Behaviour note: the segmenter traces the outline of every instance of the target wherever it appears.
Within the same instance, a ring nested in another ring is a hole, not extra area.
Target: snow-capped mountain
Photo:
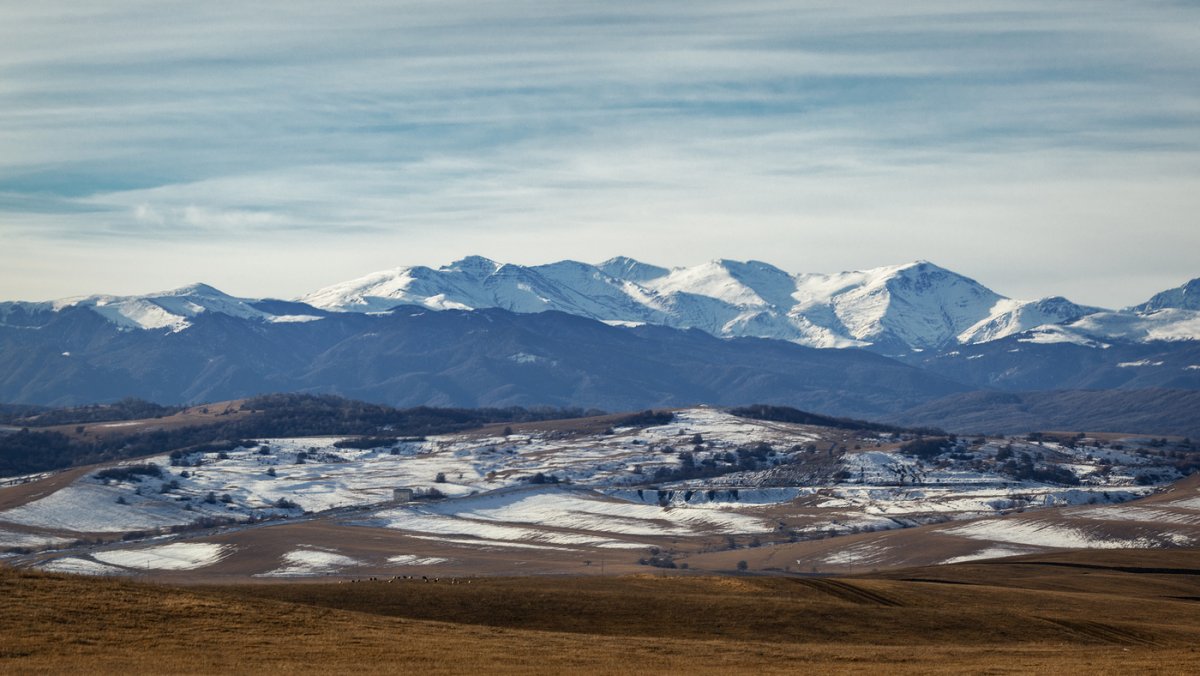
[[[786,340],[811,347],[870,347],[886,351],[924,350],[994,340],[1048,324],[1063,324],[1100,311],[1056,297],[1032,301],[1011,300],[968,278],[925,261],[860,271],[825,274],[792,274],[760,261],[716,260],[691,267],[667,269],[620,256],[595,266],[570,260],[527,268],[472,256],[435,270],[424,267],[399,268],[328,287],[302,297],[298,300],[330,311],[381,311],[405,303],[434,308],[476,309],[493,307],[521,312],[556,310],[616,324],[658,324],[679,328],[697,328],[721,337],[762,337]]]
[[[1152,304],[1116,311],[1080,306],[1058,297],[1026,302],[1006,298],[968,278],[926,262],[831,274],[792,274],[765,263],[719,260],[669,270],[621,257],[598,265],[569,261],[526,267],[470,257],[439,268],[400,268],[329,287],[295,301],[239,299],[202,284],[141,296],[93,296],[42,303],[0,303],[0,402],[84,403],[136,396],[166,402],[230,399],[266,391],[336,392],[375,401],[413,405],[583,405],[616,410],[683,403],[774,402],[858,417],[901,411],[934,398],[976,389],[1010,391],[1142,389],[1200,390],[1200,311],[1187,308],[1195,282],[1157,296]],[[776,340],[721,340],[713,338],[763,337]]]
[[[946,351],[1023,334],[1030,344],[1067,343],[1102,346],[1112,341],[1135,342],[1200,340],[1200,279],[1156,295],[1144,304],[1118,311],[1079,305],[1057,296],[1032,301],[1007,298],[967,277],[925,261],[850,272],[793,274],[761,261],[715,260],[695,266],[668,269],[620,256],[596,265],[569,260],[534,266],[506,264],[473,255],[437,268],[413,266],[378,272],[309,293],[292,302],[240,299],[203,284],[142,296],[94,296],[42,303],[0,303],[0,326],[40,325],[38,316],[75,307],[86,307],[122,328],[183,331],[199,313],[216,313],[268,322],[313,321],[331,313],[383,313],[406,304],[438,310],[474,310],[494,308],[523,313],[558,311],[621,326],[648,324],[702,330],[715,336],[771,338],[819,348],[863,347],[892,355]]]
[[[798,296],[802,303],[794,311],[809,317],[834,317],[837,323],[828,327],[834,330],[840,325],[850,337],[863,344],[885,346],[889,349],[931,349],[950,343],[967,328],[990,316],[995,305],[1005,299],[977,282],[924,261],[910,264],[828,275],[813,274],[798,276]]]
[[[991,315],[957,336],[958,342],[966,344],[982,343],[1042,327],[1058,325],[1074,321],[1086,316],[1105,311],[1100,308],[1077,305],[1062,297],[1052,297],[1034,301],[1019,301],[1008,299],[1001,300],[993,307]]]
[[[65,309],[79,307],[87,308],[119,327],[126,329],[166,329],[180,332],[192,325],[188,320],[202,313],[216,313],[240,318],[276,322],[303,321],[319,319],[314,315],[275,314],[258,309],[252,300],[236,298],[205,284],[198,283],[176,289],[139,296],[97,295],[64,299],[40,303],[0,303],[0,322],[7,323],[19,316],[30,317],[49,312],[59,312]]]
[[[1200,311],[1200,278],[1196,278],[1178,287],[1161,292],[1155,295],[1145,303],[1128,309],[1134,312],[1148,312],[1168,308],[1196,311]]]
[[[403,304],[419,305],[437,310],[498,308],[523,313],[556,310],[592,318],[644,321],[654,316],[622,290],[620,282],[593,266],[569,261],[534,267],[498,263],[473,255],[436,270],[419,266],[374,273],[358,279],[328,287],[301,297],[299,301],[323,309],[346,312],[382,312]]]
[[[1064,326],[1067,331],[1075,335],[1096,339],[1121,340],[1130,342],[1173,341],[1191,341],[1200,340],[1200,312],[1175,308],[1164,308],[1158,310],[1134,313],[1126,312],[1099,312],[1085,316]]]
[[[1113,311],[1077,306],[1070,304],[1058,306],[1059,321],[1051,321],[1049,317],[1039,325],[1030,326],[1028,342],[1052,343],[1056,342],[1107,347],[1106,341],[1141,343],[1200,341],[1200,277],[1178,287],[1158,293],[1145,303],[1118,311]],[[965,342],[976,343],[985,341],[975,340]]]

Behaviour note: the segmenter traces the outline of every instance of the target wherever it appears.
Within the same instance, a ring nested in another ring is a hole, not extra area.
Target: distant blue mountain
[[[400,406],[428,404],[450,406],[564,405],[623,410],[694,403],[737,404],[748,402],[784,403],[842,415],[875,416],[968,389],[944,377],[862,350],[820,350],[767,339],[719,339],[700,331],[651,326],[618,327],[558,312],[521,314],[495,309],[476,311],[436,311],[410,306],[382,314],[337,313],[318,321],[277,322],[212,312],[191,316],[188,330],[126,330],[81,306],[45,315],[40,327],[0,326],[0,401],[64,405],[113,400],[133,396],[164,403],[215,401],[275,391],[325,392]],[[308,310],[289,305],[288,312]]]

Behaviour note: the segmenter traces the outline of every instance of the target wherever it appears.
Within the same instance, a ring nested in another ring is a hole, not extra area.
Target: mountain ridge
[[[792,274],[763,261],[718,259],[690,267],[666,268],[619,256],[595,265],[571,260],[530,266],[502,263],[480,256],[469,256],[439,267],[413,266],[381,271],[319,289],[291,300],[235,298],[203,283],[140,296],[93,295],[39,303],[0,302],[0,324],[34,326],[42,315],[82,305],[124,329],[186,331],[200,313],[219,313],[268,322],[316,321],[338,313],[379,313],[404,305],[417,305],[433,310],[473,310],[497,308],[526,314],[553,310],[617,325],[652,324],[684,329],[695,328],[722,338],[745,337],[771,338],[819,348],[862,347],[893,356],[994,342],[1021,333],[1044,341],[1095,343],[1200,340],[1200,278],[1159,293],[1145,303],[1120,310],[1080,305],[1058,295],[1030,301],[1010,299],[965,276],[924,260],[858,271]]]
[[[864,347],[886,353],[933,350],[992,341],[1053,324],[1071,328],[1070,341],[1109,337],[1132,339],[1200,339],[1200,313],[1190,306],[1195,298],[1178,289],[1165,291],[1141,306],[1116,311],[1073,303],[1060,295],[1033,300],[1015,300],[992,291],[975,280],[925,260],[865,270],[836,273],[789,273],[762,261],[717,259],[693,266],[669,269],[621,256],[593,265],[570,260],[528,267],[499,263],[475,255],[438,268],[398,268],[323,288],[296,299],[330,311],[378,311],[393,303],[412,303],[435,309],[496,307],[521,312],[553,309],[612,323],[647,323],[683,328],[697,328],[721,337],[753,336],[778,339],[812,347]],[[1172,315],[1152,315],[1186,294],[1187,301]],[[471,270],[475,288],[459,283],[464,270]],[[1107,313],[1101,324],[1082,320]],[[414,282],[414,271],[420,271],[420,284]],[[1122,322],[1142,328],[1117,327]],[[1200,279],[1189,283],[1200,290]]]
[[[898,359],[860,348],[818,349],[769,338],[720,338],[703,331],[650,324],[620,326],[558,311],[518,313],[496,308],[434,311],[422,306],[399,306],[387,312],[328,312],[286,301],[256,301],[246,305],[259,314],[234,315],[204,310],[188,318],[188,328],[133,329],[114,323],[88,305],[74,305],[0,324],[0,401],[27,404],[78,405],[135,397],[168,404],[234,399],[272,392],[329,393],[396,406],[580,406],[609,410],[701,404],[724,406],[753,402],[791,406],[831,415],[867,419],[897,419],[911,409],[918,423],[954,408],[957,395],[1091,389],[1112,391],[1106,411],[1140,411],[1135,432],[1158,433],[1189,428],[1196,420],[1184,414],[1194,397],[1159,397],[1166,390],[1200,392],[1200,341],[1098,342],[1062,340],[1070,331],[1057,326],[946,351],[911,352]],[[1093,421],[1095,399],[1069,397],[1059,400],[1055,421]],[[984,399],[1008,425],[1040,421],[1001,399]],[[946,418],[973,426],[987,422],[987,411],[972,403],[973,418]],[[309,311],[321,316],[309,321],[271,321]]]
[[[196,402],[231,399],[268,392],[323,392],[384,403],[467,407],[523,405],[557,405],[619,410],[698,403],[735,405],[751,401],[799,405],[839,414],[872,415],[968,389],[949,379],[868,351],[820,350],[768,339],[720,339],[701,331],[654,326],[623,328],[560,312],[525,314],[498,309],[433,312],[418,306],[405,306],[384,314],[341,313],[315,322],[279,323],[201,312],[187,331],[125,331],[84,307],[68,308],[36,331],[0,325],[0,401],[58,404],[83,404],[134,396],[156,402]]]

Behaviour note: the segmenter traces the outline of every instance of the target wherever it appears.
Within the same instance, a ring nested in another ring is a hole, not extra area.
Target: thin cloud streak
[[[312,269],[348,277],[385,266],[443,262],[470,252],[527,263],[619,252],[672,265],[718,257],[764,258],[791,270],[833,270],[927,258],[974,276],[1008,294],[1029,297],[1065,292],[1080,303],[1127,304],[1200,273],[1178,253],[1200,245],[1190,221],[1200,172],[1200,9],[1185,3],[1060,2],[1044,3],[793,3],[399,3],[94,3],[82,10],[52,3],[0,10],[0,234],[42,261],[0,277],[0,297],[50,297],[103,280],[141,292],[160,285],[85,259],[71,264],[47,253],[85,243],[98,257],[176,256],[171,272],[246,289],[249,295],[295,295],[335,279],[312,279]],[[174,253],[187,245],[248,265],[214,270],[205,258]],[[0,267],[12,262],[18,247],[4,247]]]

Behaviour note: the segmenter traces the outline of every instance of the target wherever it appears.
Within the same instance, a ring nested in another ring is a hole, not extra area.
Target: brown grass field
[[[49,426],[40,429],[48,431],[56,431],[78,440],[90,438],[105,438],[184,427],[201,426],[224,423],[253,416],[253,412],[239,409],[245,400],[239,399],[190,407],[172,415],[156,418],[78,424],[77,423]],[[77,430],[82,427],[82,433]]]
[[[126,672],[143,673],[461,673],[465,672],[534,673],[1014,673],[1038,670],[1056,673],[1200,673],[1200,549],[1061,553],[841,578],[661,576],[483,578],[464,584],[374,581],[350,583],[304,582],[218,586],[170,586],[56,575],[0,568],[0,673]]]

